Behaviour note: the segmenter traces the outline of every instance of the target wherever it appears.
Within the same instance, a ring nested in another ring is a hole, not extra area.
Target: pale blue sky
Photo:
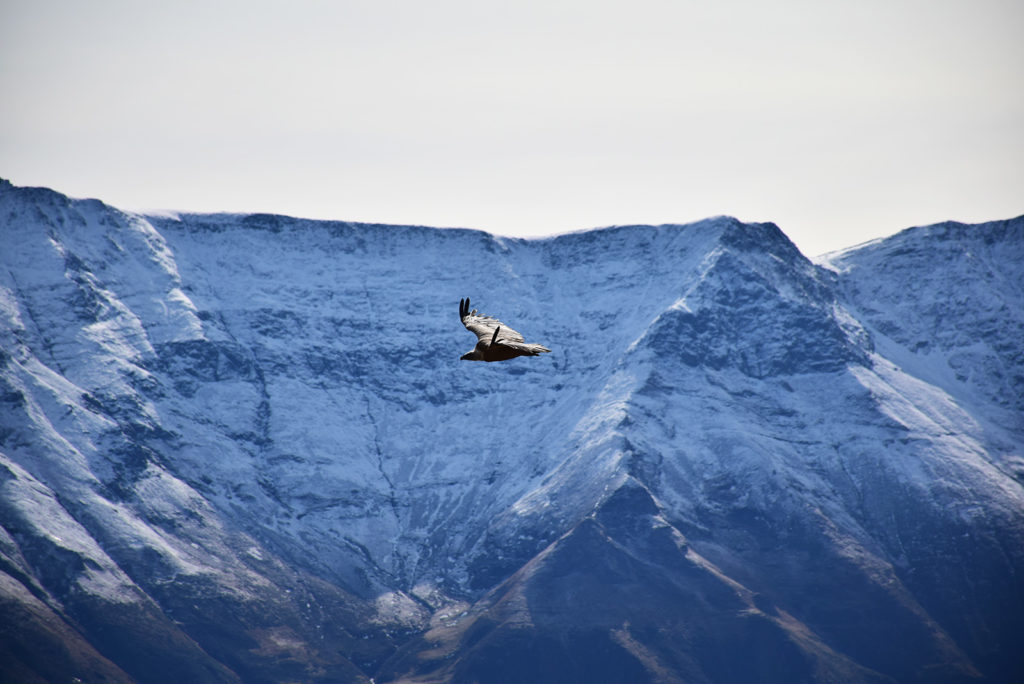
[[[19,185],[45,185],[75,196],[97,197],[126,209],[265,211],[315,218],[472,227],[506,235],[544,235],[620,223],[685,222],[719,214],[778,223],[808,256],[945,218],[978,222],[1024,214],[1024,3],[1014,0],[699,2],[642,0],[365,2],[187,2],[0,0],[0,175]]]

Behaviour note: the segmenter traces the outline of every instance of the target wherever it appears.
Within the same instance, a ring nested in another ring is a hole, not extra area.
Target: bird
[[[526,343],[522,335],[491,316],[479,313],[474,309],[470,312],[470,298],[460,299],[460,317],[464,326],[476,335],[478,340],[473,350],[461,356],[459,360],[492,362],[508,360],[520,356],[536,356],[552,351],[542,345],[534,343]]]

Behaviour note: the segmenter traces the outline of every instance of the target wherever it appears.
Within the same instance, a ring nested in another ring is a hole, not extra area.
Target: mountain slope
[[[800,681],[998,681],[1022,675],[1024,528],[1021,377],[1023,221],[917,229],[813,264],[775,226],[717,218],[686,226],[620,227],[537,240],[504,239],[473,231],[318,222],[265,215],[132,216],[98,202],[0,183],[2,389],[0,419],[0,573],[8,614],[32,614],[41,648],[64,648],[67,672],[102,671],[111,677],[157,680],[454,681],[595,681],[595,672],[636,681]],[[500,317],[554,353],[500,364],[459,363],[475,340],[457,321],[457,301],[468,294],[481,311]],[[31,657],[17,671],[49,676]]]
[[[1020,445],[1024,440],[1024,290],[1019,265],[1024,262],[1024,221],[1017,219],[974,226],[952,222],[908,230],[892,238],[826,256],[825,264],[837,272],[844,301],[870,329],[882,352],[912,375],[942,389],[984,425],[988,451],[998,464],[1020,480],[1024,475],[1024,463],[1020,459]]]

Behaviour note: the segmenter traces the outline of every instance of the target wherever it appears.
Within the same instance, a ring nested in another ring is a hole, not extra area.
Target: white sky
[[[808,256],[847,246],[915,225],[943,220],[983,221],[1024,214],[1024,3],[1019,0],[693,1],[510,0],[203,2],[0,0],[0,175],[19,185],[43,185],[76,196],[96,197],[126,209],[264,211],[316,218],[471,227],[506,235],[534,236],[615,224],[685,222],[719,214],[777,223]]]

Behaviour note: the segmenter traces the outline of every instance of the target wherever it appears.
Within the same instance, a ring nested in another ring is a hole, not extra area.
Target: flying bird
[[[506,360],[521,356],[536,356],[543,352],[550,352],[551,350],[539,344],[525,342],[521,334],[491,316],[478,314],[477,310],[470,311],[470,299],[460,299],[460,315],[463,325],[477,336],[478,340],[473,350],[461,356],[461,360],[494,362]]]

